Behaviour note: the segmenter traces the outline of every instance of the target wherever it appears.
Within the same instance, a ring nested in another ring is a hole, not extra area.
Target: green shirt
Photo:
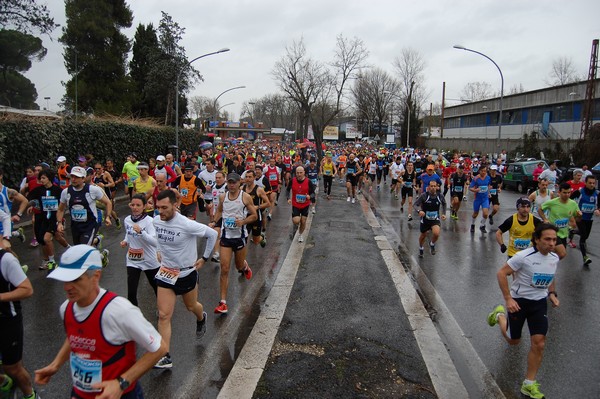
[[[137,166],[139,163],[139,161],[136,161],[136,163],[132,163],[129,161],[124,164],[122,171],[122,173],[126,174],[128,182],[127,181],[128,187],[133,187],[134,182],[140,175]]]
[[[579,209],[577,203],[569,198],[568,203],[562,203],[558,197],[543,203],[541,207],[543,211],[549,210],[548,214],[548,220],[558,228],[559,228],[557,235],[560,238],[568,238],[569,222],[571,218],[576,216]]]

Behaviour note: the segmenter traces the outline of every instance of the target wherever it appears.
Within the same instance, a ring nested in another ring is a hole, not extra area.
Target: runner
[[[367,165],[366,164],[367,175],[365,179],[365,183],[369,186],[369,192],[371,192],[377,176],[377,164],[375,155],[374,153],[370,159],[369,157],[369,161]]]
[[[110,216],[114,219],[117,226],[120,226],[121,222],[117,213],[114,205],[117,191],[117,185],[123,182],[123,178],[121,174],[114,168],[114,161],[111,159],[107,159],[106,162],[105,170],[109,173],[113,180],[114,184],[110,189],[110,193],[109,198],[113,205],[113,209]]]
[[[155,229],[152,218],[145,212],[146,200],[145,196],[141,194],[135,194],[129,204],[131,215],[126,217],[124,221],[125,225],[125,236],[119,245],[123,248],[129,247],[127,251],[126,259],[127,275],[127,298],[133,305],[138,306],[137,295],[138,286],[141,273],[144,272],[156,296],[157,293],[157,286],[155,280],[155,276],[160,266],[157,260],[156,251],[157,242]],[[162,176],[164,180],[167,176]]]
[[[165,166],[166,166],[172,169],[176,174],[178,176],[182,175],[182,172],[180,167],[178,163],[173,161],[175,160],[174,159],[173,154],[170,153],[165,155]]]
[[[403,181],[403,185],[401,191],[401,212],[404,212],[404,206],[407,196],[408,198],[408,221],[412,220],[414,187],[416,183],[416,174],[413,162],[409,161],[406,166],[406,168],[400,176],[401,180]]]
[[[137,167],[139,173],[139,177],[135,181],[133,186],[133,190],[134,194],[141,194],[145,196],[147,202],[145,211],[149,216],[153,216],[154,210],[154,204],[152,200],[152,195],[157,185],[155,179],[149,175],[149,165],[144,162],[140,162]]]
[[[469,182],[467,176],[464,172],[464,165],[459,165],[456,172],[451,175],[449,179],[450,185],[451,209],[451,218],[458,221],[458,213]]]
[[[380,191],[380,185],[381,183],[382,177],[385,177],[384,172],[384,170],[386,162],[385,158],[383,154],[379,153],[377,156],[376,164],[377,166],[376,174],[377,178],[377,191]]]
[[[545,179],[549,182],[548,186],[548,190],[553,193],[556,193],[558,189],[557,185],[558,177],[556,161],[553,161],[549,166],[549,168],[544,170],[539,176],[539,179]]]
[[[181,209],[180,207],[181,214],[192,220],[196,220],[197,207],[198,197],[203,198],[206,191],[201,179],[198,178],[193,175],[193,165],[187,164],[184,168],[184,175],[178,176],[178,178],[173,182],[172,187],[176,189],[180,192],[182,198],[181,201]]]
[[[332,159],[332,153],[328,150],[325,155],[326,155],[321,164],[321,174],[323,177],[324,187],[324,191],[327,196],[327,199],[330,200],[331,190],[334,177],[339,173],[336,166]]]
[[[3,240],[0,244],[0,354],[5,375],[0,378],[0,393],[9,392],[15,384],[23,393],[25,399],[39,399],[39,396],[32,386],[32,380],[31,376],[24,366],[22,360],[24,339],[23,335],[24,331],[22,310],[20,301],[32,296],[34,291],[31,283],[18,260],[10,250],[10,243]]]
[[[569,233],[569,227],[576,228],[576,224],[575,217],[579,218],[582,214],[576,202],[570,199],[571,191],[569,184],[565,182],[560,184],[559,189],[558,197],[545,202],[538,210],[538,214],[545,223],[550,223],[554,225],[558,228],[558,237],[554,251],[562,260],[566,255],[567,238]],[[546,215],[545,211],[548,211]]]
[[[229,282],[229,273],[232,256],[235,258],[235,266],[239,273],[243,274],[248,281],[252,278],[252,271],[246,260],[247,226],[256,221],[258,216],[251,197],[240,189],[241,176],[236,173],[230,173],[227,177],[227,186],[228,192],[220,195],[218,208],[214,220],[222,220],[222,228],[220,244],[220,264],[221,268],[220,279],[220,301],[214,311],[218,314],[226,314],[228,310],[226,301]],[[214,222],[208,225],[214,227]]]
[[[208,158],[204,161],[205,169],[197,175],[202,182],[205,188],[202,200],[202,196],[198,196],[198,201],[204,200],[205,209],[206,213],[209,218],[209,222],[215,221],[211,218],[214,216],[213,203],[214,199],[212,193],[212,188],[215,183],[216,179],[216,172],[213,159]]]
[[[491,187],[491,182],[490,178],[487,174],[487,168],[481,168],[478,175],[474,177],[469,186],[469,190],[474,193],[473,211],[471,227],[470,230],[472,234],[475,230],[475,223],[481,207],[482,211],[482,217],[480,227],[481,232],[486,233],[487,231],[485,226],[489,213],[489,208],[490,204],[489,197],[489,190]]]
[[[219,238],[221,237],[221,232],[222,220],[216,220],[215,217],[218,206],[220,202],[221,195],[227,193],[227,187],[225,175],[222,171],[218,171],[215,176],[215,184],[213,187],[213,213],[212,217],[213,221],[208,224],[213,223],[213,228],[217,233]],[[218,238],[215,243],[213,254],[211,261],[219,263],[220,261],[220,240]]]
[[[389,173],[390,173],[391,180],[390,193],[393,193],[396,200],[399,198],[400,189],[403,183],[401,177],[404,173],[404,167],[401,163],[402,159],[399,155],[395,161],[395,162],[391,164]]]
[[[358,181],[358,175],[362,170],[360,165],[355,158],[355,154],[351,152],[346,163],[345,161],[346,178],[347,202],[355,203],[356,193],[356,189]]]
[[[488,325],[492,326],[499,325],[502,335],[510,345],[519,345],[523,326],[526,320],[530,334],[531,346],[528,356],[526,376],[521,386],[521,393],[532,398],[545,398],[539,389],[539,384],[536,380],[537,373],[541,365],[548,328],[547,298],[555,308],[559,306],[558,296],[555,287],[555,275],[559,258],[554,252],[557,235],[557,228],[551,224],[543,223],[536,227],[533,236],[533,247],[518,252],[504,264],[497,274],[499,286],[507,306],[499,305],[487,316]],[[508,276],[514,276],[509,288]]]
[[[32,190],[27,197],[31,206],[28,210],[28,213],[32,213],[34,208],[40,211],[34,221],[34,226],[33,230],[37,240],[41,245],[43,260],[39,270],[52,270],[56,267],[54,245],[52,241],[54,237],[65,249],[69,246],[62,234],[57,233],[57,213],[61,194],[63,190],[59,187],[53,184],[54,178],[54,173],[48,169],[43,169],[38,175],[41,185]]]
[[[440,234],[440,220],[446,220],[446,202],[444,196],[439,191],[439,186],[438,182],[434,180],[430,180],[426,191],[417,198],[414,205],[415,209],[421,208],[418,212],[421,219],[420,223],[419,250],[419,258],[423,258],[424,252],[423,244],[429,230],[433,233],[430,242],[430,250],[432,255],[436,254],[435,246]],[[442,207],[442,213],[440,217],[440,207]]]
[[[84,399],[101,398],[143,398],[142,388],[137,380],[167,351],[166,344],[154,327],[146,320],[138,308],[125,299],[100,287],[99,282],[102,274],[101,255],[96,249],[87,245],[78,245],[70,248],[62,255],[60,265],[48,277],[62,282],[68,298],[59,308],[64,324],[67,337],[54,360],[44,368],[35,371],[35,382],[45,386],[67,360],[70,364],[72,383],[71,397]],[[146,353],[136,360],[136,344],[144,348]]]
[[[121,230],[121,222],[116,213],[114,209],[114,201],[112,200],[112,196],[111,189],[115,187],[115,183],[110,173],[106,171],[101,163],[97,162],[94,166],[94,176],[92,179],[92,183],[97,186],[103,189],[109,199],[113,205],[113,209],[109,215],[114,218],[115,222],[115,226],[117,230]],[[100,202],[98,200],[96,204],[98,209],[104,210],[103,204]]]
[[[315,194],[315,186],[310,180],[305,177],[305,171],[303,167],[298,167],[296,170],[296,176],[292,181],[290,188],[291,194],[291,199],[287,202],[292,205],[292,217],[293,227],[291,235],[291,240],[299,228],[298,242],[303,242],[304,238],[303,234],[306,226],[310,204],[314,200]],[[353,168],[357,167],[355,161],[353,164],[353,154],[350,154],[350,159],[347,164],[348,168],[348,174]],[[355,185],[353,185],[353,190],[355,189]],[[352,182],[348,182],[347,185],[351,183]],[[352,201],[354,204],[354,199]]]
[[[543,222],[530,214],[531,206],[531,201],[526,197],[522,197],[517,200],[516,205],[517,212],[506,219],[499,227],[496,233],[496,238],[497,242],[500,246],[501,252],[504,253],[508,250],[508,258],[513,257],[516,253],[529,247],[532,242],[533,233],[536,227]],[[508,248],[503,242],[503,234],[509,231],[509,243]]]
[[[137,159],[137,153],[131,153],[127,158],[127,160],[123,166],[122,170],[122,174],[125,184],[125,194],[129,195],[129,199],[131,199],[133,194],[133,189],[135,180],[139,177],[139,172],[137,168],[139,162]]]
[[[159,315],[158,330],[166,343],[167,353],[155,364],[154,368],[172,368],[173,364],[169,351],[171,338],[171,322],[177,296],[181,295],[186,308],[196,316],[196,337],[200,338],[205,334],[207,315],[198,299],[198,271],[210,257],[218,234],[213,229],[190,219],[175,211],[176,195],[172,190],[163,190],[157,197],[157,202],[156,206],[159,212],[159,216],[155,216],[153,221],[157,236],[157,258],[160,264],[159,270],[155,276],[157,287],[157,304]],[[203,256],[198,259],[197,244],[197,237],[207,238]]]
[[[343,183],[343,177],[346,171],[345,172],[346,167],[346,163],[348,159],[345,152],[343,151],[339,156],[337,162],[338,162],[337,167],[340,183]]]
[[[316,165],[316,158],[312,157],[311,156],[309,164],[305,171],[307,177],[315,187],[314,201],[311,201],[311,211],[314,215],[316,212],[316,207],[318,191],[319,181],[319,169]]]
[[[490,202],[492,206],[492,211],[489,216],[489,221],[490,225],[493,225],[493,217],[499,210],[500,205],[499,200],[499,194],[502,190],[503,179],[501,175],[497,173],[498,168],[495,164],[490,167],[490,182],[491,186],[489,192],[490,198]]]
[[[442,180],[435,171],[435,167],[434,164],[428,164],[425,168],[425,172],[421,174],[417,174],[417,181],[420,182],[420,193],[424,192],[428,189],[430,181],[436,181],[438,187],[442,187]]]
[[[257,220],[248,225],[248,227],[252,234],[251,242],[264,248],[266,245],[266,239],[262,227],[263,220],[262,219],[262,211],[270,206],[269,201],[264,190],[255,184],[255,174],[254,170],[247,170],[245,173],[245,183],[242,188],[243,192],[247,193],[252,199],[252,200],[257,212]]]
[[[98,211],[96,207],[96,201],[101,201],[105,206],[107,214],[104,220],[107,226],[111,226],[110,214],[112,210],[112,203],[101,188],[84,183],[86,173],[84,169],[78,166],[71,169],[71,185],[61,193],[58,210],[56,215],[57,221],[57,232],[63,234],[65,228],[63,219],[67,206],[71,217],[71,232],[74,245],[83,244],[93,245],[102,251],[102,264],[105,268],[108,264],[109,251],[101,248],[102,242],[102,236],[98,234]]]
[[[580,235],[580,239],[579,243],[580,249],[583,259],[584,266],[588,266],[592,261],[590,257],[587,254],[586,242],[591,232],[593,221],[593,216],[600,216],[599,203],[598,199],[599,193],[595,188],[596,186],[596,178],[592,175],[588,175],[585,179],[585,187],[582,188],[574,192],[571,196],[572,199],[576,200],[582,215],[580,219],[576,221],[578,234]],[[572,243],[572,237],[570,233],[569,238]]]
[[[64,189],[69,186],[70,180],[69,176],[70,174],[71,166],[67,164],[67,159],[63,156],[59,156],[57,159],[57,175],[60,189]]]
[[[151,170],[151,174],[156,180],[156,175],[163,174],[167,176],[167,183],[169,186],[174,182],[178,175],[175,172],[171,167],[166,165],[166,158],[162,155],[158,155],[156,158],[156,166]]]
[[[277,166],[275,158],[271,157],[269,160],[269,165],[265,166],[263,170],[264,175],[267,177],[271,186],[271,192],[269,195],[269,200],[270,204],[277,206],[280,193],[280,186],[282,183],[282,169]],[[272,217],[272,212],[268,211],[267,217],[270,221]]]
[[[528,197],[532,203],[533,206],[531,211],[535,216],[539,218],[538,212],[541,207],[543,203],[555,197],[553,193],[548,190],[548,180],[544,178],[538,180],[538,189],[531,193]]]
[[[12,222],[16,222],[20,222],[22,215],[26,211],[28,204],[26,197],[21,194],[17,191],[3,185],[3,172],[0,168],[0,209],[10,216]],[[26,240],[23,228],[12,231],[12,223],[11,224],[11,231],[5,232],[4,227],[0,224],[0,234],[5,237],[18,237],[23,242]],[[12,207],[14,202],[18,203],[19,207],[17,214],[12,215]]]

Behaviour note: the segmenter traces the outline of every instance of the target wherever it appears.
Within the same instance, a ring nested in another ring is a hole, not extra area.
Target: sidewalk
[[[320,193],[317,205],[317,213],[309,218],[310,229],[304,244],[294,242],[256,324],[218,398],[305,398],[396,397],[426,398],[443,397],[466,397],[466,392],[427,314],[396,256],[364,199],[359,194],[356,205],[346,202],[345,189],[335,181],[331,201],[326,201]]]

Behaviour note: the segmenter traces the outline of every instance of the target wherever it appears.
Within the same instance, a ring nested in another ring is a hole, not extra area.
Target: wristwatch
[[[120,389],[123,391],[127,389],[130,385],[130,382],[126,380],[120,376],[116,378],[119,383]]]

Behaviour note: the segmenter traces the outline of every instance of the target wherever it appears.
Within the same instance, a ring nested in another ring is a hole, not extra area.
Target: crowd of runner
[[[265,248],[270,220],[287,216],[275,211],[283,197],[291,205],[293,229],[290,238],[303,243],[308,213],[315,214],[322,182],[321,202],[336,200],[331,191],[336,181],[346,186],[346,202],[356,204],[358,194],[369,196],[386,189],[410,223],[417,214],[420,222],[419,259],[425,256],[425,241],[429,238],[429,253],[435,256],[441,221],[445,220],[448,206],[452,220],[458,220],[462,203],[472,204],[470,231],[474,234],[480,212],[479,229],[484,234],[498,212],[507,160],[505,151],[495,159],[454,154],[447,159],[429,151],[378,148],[354,143],[329,145],[319,162],[315,149],[306,143],[243,142],[234,144],[203,143],[197,152],[183,152],[177,160],[172,153],[141,160],[131,151],[122,168],[117,169],[113,160],[94,160],[92,155],[80,156],[72,166],[64,156],[57,157],[55,167],[43,162],[29,168],[19,190],[3,186],[0,170],[0,213],[2,240],[0,255],[0,348],[5,375],[0,375],[0,390],[6,391],[16,385],[28,399],[38,396],[22,363],[23,332],[20,300],[33,295],[33,288],[11,245],[11,239],[26,240],[23,228],[13,229],[27,211],[32,217],[34,240],[30,245],[40,247],[43,260],[38,269],[49,271],[48,277],[63,282],[68,298],[60,308],[67,334],[63,347],[48,366],[35,372],[35,383],[45,385],[66,361],[70,363],[74,397],[140,397],[142,389],[135,381],[150,368],[173,368],[169,347],[171,343],[171,321],[177,296],[181,296],[187,308],[196,318],[196,337],[201,338],[206,330],[207,311],[198,300],[198,270],[207,262],[220,263],[220,297],[215,300],[214,314],[226,314],[230,264],[249,281],[254,276],[246,257],[248,245]],[[570,181],[558,184],[555,166],[533,172],[539,188],[517,201],[515,214],[500,223],[495,235],[501,252],[507,252],[508,260],[498,273],[498,281],[507,306],[498,305],[488,317],[489,325],[499,324],[509,344],[518,344],[524,321],[528,322],[532,338],[530,360],[521,391],[532,398],[542,397],[535,376],[541,360],[547,327],[546,297],[554,307],[559,305],[554,280],[557,262],[565,256],[567,246],[575,247],[573,236],[577,233],[584,266],[592,263],[585,249],[595,215],[600,215],[595,177],[586,171],[577,170]],[[102,227],[123,230],[122,247],[127,249],[127,300],[100,287],[101,270],[109,264],[110,252],[102,247]],[[137,292],[142,271],[157,297],[158,329],[148,322],[137,306]],[[117,215],[114,205],[122,186],[128,199],[130,215]],[[59,263],[55,257],[55,241],[65,249]],[[135,342],[147,352],[136,360]],[[197,254],[198,237],[204,239],[204,253]],[[509,233],[507,245],[502,235]]]

